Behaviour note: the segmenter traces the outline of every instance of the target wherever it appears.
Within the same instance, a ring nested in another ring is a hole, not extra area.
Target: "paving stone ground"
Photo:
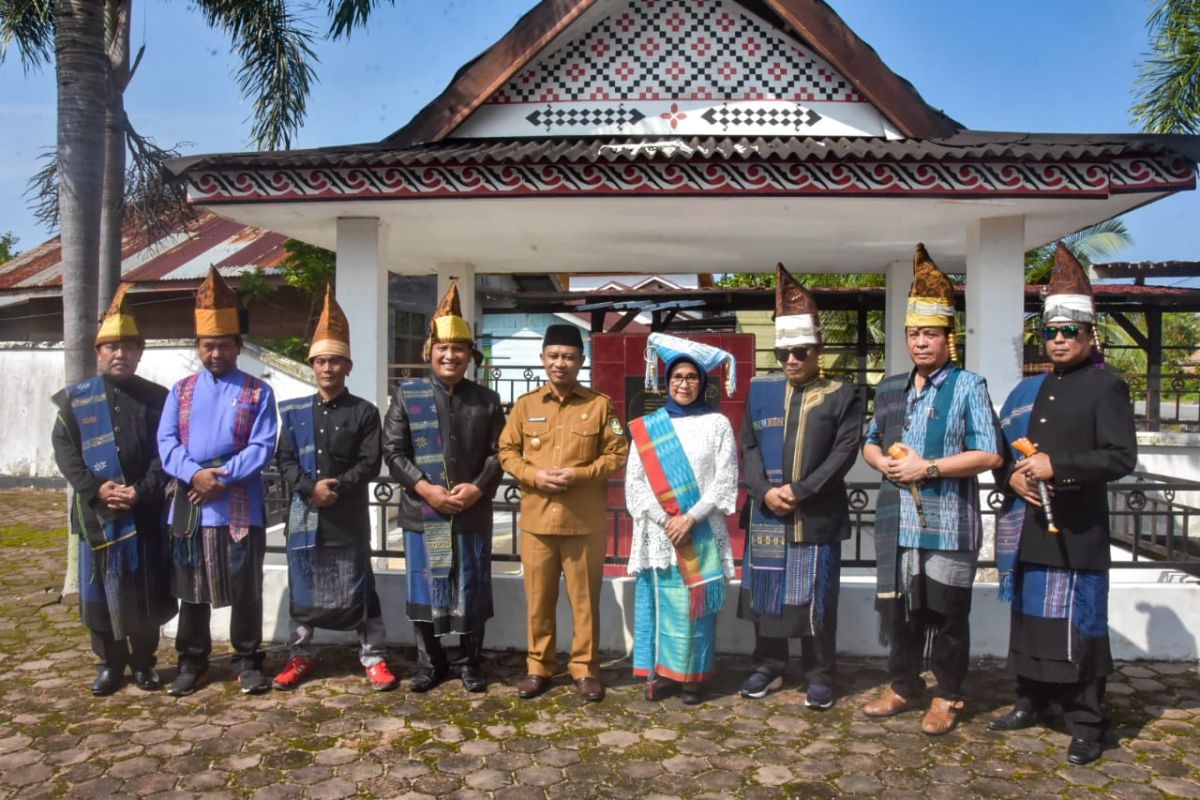
[[[1034,797],[1200,798],[1200,679],[1195,664],[1126,663],[1108,684],[1113,726],[1103,760],[1082,769],[1067,765],[1061,722],[1012,734],[990,733],[983,723],[1006,706],[1012,682],[996,662],[976,663],[969,681],[969,719],[956,731],[937,740],[920,734],[916,711],[880,722],[864,718],[859,708],[885,680],[879,660],[844,660],[838,705],[826,713],[807,710],[793,678],[783,690],[759,701],[742,700],[735,691],[749,664],[745,658],[724,658],[711,699],[695,708],[674,699],[649,704],[623,661],[607,664],[608,700],[585,705],[565,680],[536,701],[519,701],[513,688],[524,668],[519,653],[491,653],[487,665],[494,682],[486,695],[470,695],[455,681],[420,696],[402,688],[387,694],[370,693],[349,647],[322,650],[314,678],[294,692],[245,697],[237,692],[226,657],[214,660],[213,681],[193,697],[178,699],[126,687],[111,698],[95,699],[87,692],[95,667],[76,608],[59,601],[64,546],[63,494],[56,492],[0,491],[0,798],[97,797],[186,798],[508,797],[513,798],[804,798],[871,797],[901,798]],[[414,652],[392,651],[390,661],[406,679],[414,672]],[[170,640],[159,653],[165,679],[174,674]],[[281,667],[285,654],[274,648],[267,661],[269,672]]]

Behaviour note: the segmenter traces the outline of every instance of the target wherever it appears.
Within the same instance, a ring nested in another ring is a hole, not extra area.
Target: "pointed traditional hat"
[[[794,278],[780,262],[776,268],[775,348],[820,345],[822,341],[819,313],[814,297]]]
[[[645,388],[654,392],[658,392],[657,369],[657,361],[660,357],[668,368],[674,360],[684,357],[694,362],[706,373],[726,364],[725,387],[728,396],[732,396],[736,391],[736,359],[731,353],[707,344],[657,332],[650,334],[647,340],[646,360],[647,364]]]
[[[1054,266],[1043,305],[1043,321],[1048,322],[1072,322],[1095,323],[1094,293],[1086,272],[1076,256],[1060,241],[1056,249]]]
[[[323,355],[336,355],[347,359],[351,359],[350,342],[350,330],[348,320],[334,296],[331,284],[327,283],[323,309],[313,336],[307,359],[311,362],[315,357]]]
[[[934,263],[922,243],[917,243],[913,259],[914,274],[908,297],[905,321],[905,327],[940,327],[953,328],[955,324],[954,291],[951,281]]]
[[[208,274],[197,293],[195,312],[195,336],[202,337],[238,336],[242,333],[239,321],[239,304],[237,294],[225,281],[215,267],[210,267]]]
[[[431,356],[433,345],[439,343],[460,343],[470,345],[477,364],[482,361],[482,355],[474,346],[474,338],[471,324],[463,317],[457,281],[449,286],[430,322],[430,333],[423,347],[423,360],[428,361]]]
[[[96,347],[108,343],[131,340],[143,342],[136,319],[126,304],[126,293],[132,284],[122,283],[118,288],[110,306],[103,318],[94,343]]]

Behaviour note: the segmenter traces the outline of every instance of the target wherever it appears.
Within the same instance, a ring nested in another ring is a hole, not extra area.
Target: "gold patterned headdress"
[[[430,332],[423,348],[423,360],[430,361],[433,345],[439,343],[458,343],[470,345],[477,365],[482,362],[482,353],[476,348],[471,323],[463,317],[457,281],[451,284],[430,321]]]
[[[130,340],[143,341],[136,319],[126,304],[126,294],[132,284],[122,283],[118,288],[110,306],[101,322],[94,344],[97,347],[107,343]]]
[[[210,267],[208,274],[197,292],[195,312],[195,334],[197,338],[208,337],[238,336],[242,333],[239,318],[239,304],[237,294],[225,281],[215,267]]]

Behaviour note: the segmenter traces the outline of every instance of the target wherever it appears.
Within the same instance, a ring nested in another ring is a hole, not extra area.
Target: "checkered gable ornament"
[[[661,333],[652,333],[648,338],[645,354],[646,366],[644,387],[648,390],[657,394],[658,390],[657,361],[661,358],[666,365],[679,356],[684,356],[692,360],[706,372],[710,372],[726,364],[725,389],[727,396],[732,396],[736,391],[736,359],[731,353],[710,345]]]

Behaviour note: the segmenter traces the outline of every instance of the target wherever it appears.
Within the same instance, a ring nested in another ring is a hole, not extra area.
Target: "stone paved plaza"
[[[975,663],[969,683],[969,719],[959,730],[937,740],[921,735],[916,711],[880,723],[866,719],[858,708],[885,680],[879,660],[843,661],[841,696],[831,712],[808,711],[794,681],[762,701],[743,700],[735,692],[748,660],[725,658],[713,697],[696,708],[683,707],[677,699],[648,704],[624,661],[606,664],[607,701],[585,705],[565,679],[541,699],[520,701],[513,687],[524,665],[518,653],[492,653],[487,667],[495,680],[486,695],[468,695],[455,680],[420,696],[401,689],[385,694],[370,693],[349,647],[323,650],[314,678],[296,691],[245,698],[237,692],[225,657],[215,659],[212,682],[191,698],[176,699],[127,687],[110,698],[93,699],[88,692],[94,662],[75,608],[59,602],[64,546],[62,492],[0,491],[0,798],[83,797],[218,798],[469,797],[553,798],[618,797],[884,797],[888,798],[1043,797],[1200,798],[1200,680],[1194,664],[1126,663],[1108,685],[1114,725],[1103,760],[1083,769],[1067,766],[1061,723],[1007,735],[988,732],[983,723],[1007,703],[1011,682],[996,662]],[[406,680],[414,671],[413,651],[392,651],[389,661]],[[165,679],[174,676],[171,642],[164,640],[160,658]],[[275,647],[267,659],[269,673],[281,667],[285,655]]]

